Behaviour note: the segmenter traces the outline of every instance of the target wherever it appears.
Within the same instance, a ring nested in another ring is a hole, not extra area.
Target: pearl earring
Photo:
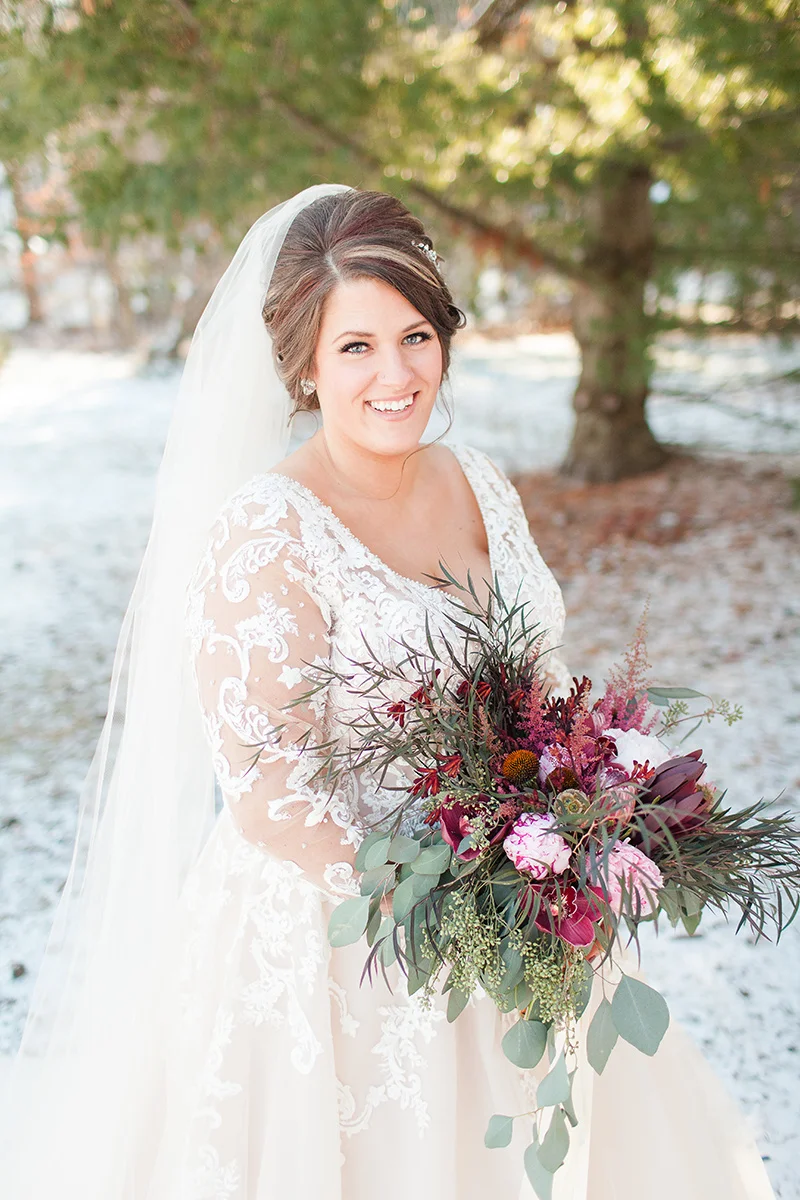
[[[316,385],[313,380],[301,378],[300,385],[303,392],[307,396],[312,394],[316,389]]]

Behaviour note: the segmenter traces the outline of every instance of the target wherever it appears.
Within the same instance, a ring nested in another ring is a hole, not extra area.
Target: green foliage
[[[611,1013],[615,1027],[622,1038],[647,1055],[655,1054],[669,1025],[669,1013],[666,1003],[660,993],[639,980],[623,974],[622,978],[615,990],[611,1005]]]
[[[502,1148],[509,1145],[513,1134],[513,1127],[514,1117],[502,1115],[493,1115],[490,1119],[484,1139],[484,1143],[487,1148]]]

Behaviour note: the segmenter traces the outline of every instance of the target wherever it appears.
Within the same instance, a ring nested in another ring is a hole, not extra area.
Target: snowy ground
[[[0,577],[7,581],[0,594],[0,1049],[13,1050],[69,858],[75,801],[104,715],[113,648],[148,529],[154,481],[178,376],[140,375],[135,356],[19,348],[0,372]],[[757,523],[708,524],[667,546],[603,546],[591,555],[586,570],[562,577],[568,612],[565,653],[572,670],[598,678],[632,633],[646,597],[651,597],[649,650],[654,674],[662,683],[683,683],[743,704],[746,717],[730,729],[719,721],[694,737],[735,801],[785,792],[782,800],[800,807],[800,515],[787,509]],[[694,940],[666,933],[646,948],[646,969],[749,1115],[781,1200],[800,1200],[800,928],[791,928],[778,949],[712,922]],[[797,366],[800,348],[743,338],[704,349],[674,340],[659,348],[658,390],[648,413],[656,435],[670,442],[701,445],[710,456],[746,454],[800,476],[800,403],[788,384],[754,382]],[[451,437],[480,445],[509,471],[553,467],[563,455],[572,425],[568,401],[576,371],[575,346],[567,334],[501,340],[474,339],[457,352],[451,377],[459,411]],[[718,389],[724,409],[693,398]]]

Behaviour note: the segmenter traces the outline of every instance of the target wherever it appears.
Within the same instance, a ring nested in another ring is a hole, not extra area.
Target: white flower
[[[609,727],[603,735],[614,739],[617,748],[613,760],[624,768],[630,776],[634,771],[634,760],[642,765],[647,761],[653,770],[674,755],[656,736],[646,735],[635,729],[623,730]]]

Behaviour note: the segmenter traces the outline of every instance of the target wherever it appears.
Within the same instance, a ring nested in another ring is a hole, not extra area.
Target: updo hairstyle
[[[313,364],[326,298],[338,283],[371,277],[394,287],[433,326],[441,343],[444,380],[448,375],[451,339],[455,331],[466,324],[465,314],[454,304],[451,294],[436,266],[432,243],[423,226],[396,197],[384,192],[354,189],[320,197],[300,211],[289,227],[275,265],[261,316],[272,338],[274,365],[293,402],[292,417],[299,411],[320,409],[317,394],[305,395],[300,386],[301,377],[313,377]],[[423,243],[428,253],[414,243]]]

